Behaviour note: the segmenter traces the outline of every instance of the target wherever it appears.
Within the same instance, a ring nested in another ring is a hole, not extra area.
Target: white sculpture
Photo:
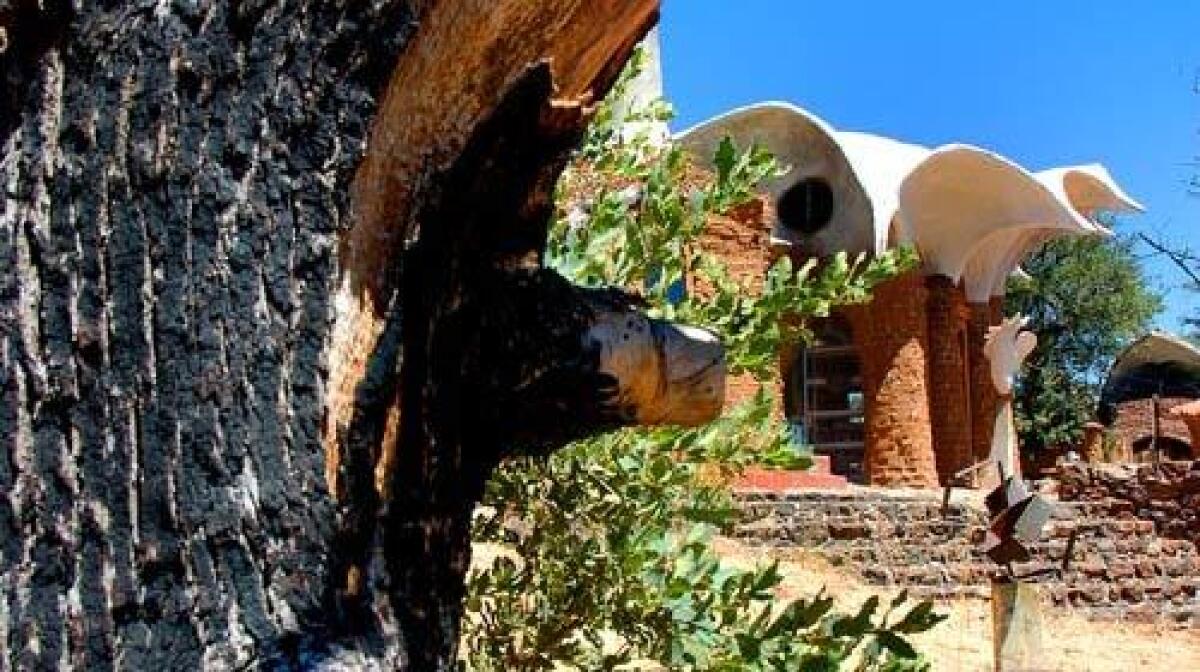
[[[1001,396],[1001,404],[996,416],[989,462],[998,464],[1004,477],[1016,475],[1018,466],[1017,441],[1011,396],[1016,374],[1036,345],[1036,335],[1032,332],[1023,330],[1029,319],[1020,315],[1005,319],[1000,325],[989,328],[983,352],[989,361],[992,380]]]

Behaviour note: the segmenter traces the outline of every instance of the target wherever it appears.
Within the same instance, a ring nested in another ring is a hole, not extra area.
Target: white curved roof
[[[1144,212],[1144,207],[1125,192],[1115,181],[1101,164],[1085,164],[1087,165],[1067,166],[1040,171],[1036,175],[1037,179],[1047,186],[1056,196],[1065,201],[1085,217],[1094,222],[1097,215],[1103,212]]]
[[[772,101],[735,109],[680,133],[675,137],[683,147],[703,161],[711,161],[722,138],[729,137],[742,148],[755,143],[765,146],[788,172],[761,185],[771,198],[778,198],[789,187],[807,177],[820,176],[830,184],[837,196],[832,221],[823,231],[802,241],[817,256],[839,251],[876,253],[886,249],[889,224],[896,210],[897,187],[902,179],[929,151],[925,148],[867,134],[838,132],[821,118],[789,103]],[[776,225],[772,233],[776,238],[798,243],[799,236]]]
[[[969,300],[977,302],[1002,293],[1006,279],[1029,253],[1048,240],[1061,235],[1110,235],[1095,219],[1101,211],[1140,211],[1142,207],[1122,190],[1103,167],[1096,164],[1051,169],[1035,174],[992,151],[956,143],[932,150],[866,133],[839,131],[820,118],[796,106],[781,102],[769,102],[736,109],[680,133],[676,138],[684,148],[707,162],[726,135],[743,147],[755,142],[765,145],[789,171],[763,187],[773,199],[803,178],[819,175],[829,183],[835,194],[834,214],[829,224],[815,234],[803,235],[775,226],[774,236],[802,246],[809,254],[822,255],[838,251],[879,253],[894,243],[911,243],[917,248],[927,272],[964,282]],[[889,241],[889,232],[894,229],[900,234]]]
[[[1107,233],[1030,172],[1002,156],[977,147],[957,144],[938,148],[906,177],[900,188],[900,220],[918,250],[928,272],[963,281],[970,301],[978,302],[1003,291],[1004,282],[1029,252],[1049,239],[1061,235]]]

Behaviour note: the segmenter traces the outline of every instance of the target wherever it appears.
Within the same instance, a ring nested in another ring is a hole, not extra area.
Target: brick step
[[[737,492],[783,492],[807,489],[843,489],[848,487],[848,482],[845,477],[831,474],[796,471],[760,469],[747,469],[744,474],[732,482],[731,487]]]

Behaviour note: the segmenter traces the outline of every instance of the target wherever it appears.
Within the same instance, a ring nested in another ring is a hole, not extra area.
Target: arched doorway
[[[864,482],[864,423],[865,407],[860,360],[852,341],[850,327],[847,321],[836,315],[813,324],[814,338],[811,344],[799,348],[785,381],[785,412],[799,441],[812,447],[815,454],[829,456],[833,473],[845,476],[855,482]]]

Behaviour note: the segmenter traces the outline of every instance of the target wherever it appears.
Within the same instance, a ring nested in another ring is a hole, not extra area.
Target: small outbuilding
[[[1145,461],[1157,456],[1167,459],[1191,459],[1194,455],[1195,435],[1191,430],[1192,425],[1200,427],[1200,368],[1200,349],[1182,338],[1162,331],[1153,331],[1134,341],[1115,360],[1104,383],[1097,412],[1098,418],[1120,444],[1122,454],[1131,455],[1134,461]]]

